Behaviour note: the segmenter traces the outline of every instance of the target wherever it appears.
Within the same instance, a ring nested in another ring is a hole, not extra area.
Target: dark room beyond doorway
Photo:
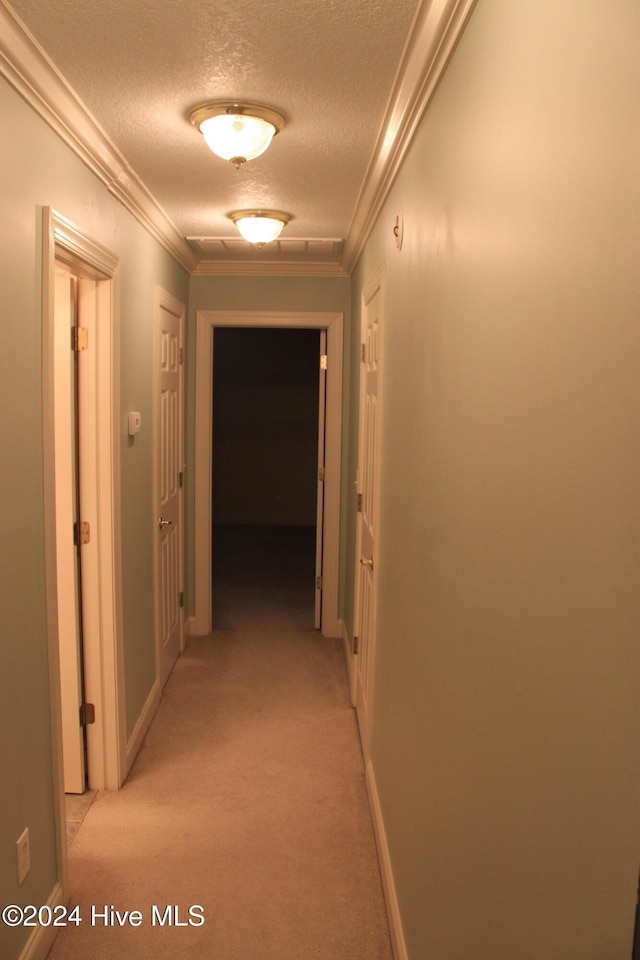
[[[318,473],[319,374],[320,332],[314,329],[244,328],[216,328],[213,353],[212,517],[212,621],[215,629],[236,629],[255,625],[255,617],[266,618],[272,628],[313,629],[316,564],[316,536]]]

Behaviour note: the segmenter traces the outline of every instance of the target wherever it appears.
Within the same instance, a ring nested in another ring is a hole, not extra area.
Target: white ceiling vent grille
[[[258,256],[261,260],[265,258],[337,261],[342,247],[343,240],[332,238],[280,238],[259,249],[242,239],[215,237],[186,237],[194,249],[203,259],[224,260],[254,260]]]

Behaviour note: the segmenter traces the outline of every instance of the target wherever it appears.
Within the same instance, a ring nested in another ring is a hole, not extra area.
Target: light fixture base
[[[190,114],[190,120],[193,125],[199,128],[202,123],[206,120],[219,115],[244,116],[256,117],[274,126],[276,134],[282,130],[285,125],[286,120],[283,114],[271,107],[251,102],[228,100],[222,100],[205,103],[193,109]]]

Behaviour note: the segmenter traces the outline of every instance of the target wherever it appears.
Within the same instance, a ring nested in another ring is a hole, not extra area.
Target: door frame
[[[342,637],[342,626],[338,614],[339,569],[343,354],[343,313],[252,311],[198,310],[196,321],[195,470],[195,612],[190,633],[203,636],[211,632],[212,585],[211,532],[213,363],[214,330],[216,326],[237,327],[323,329],[327,331],[327,363],[325,493],[323,533],[324,553],[322,611],[322,634],[327,637]]]
[[[91,504],[91,528],[96,548],[83,570],[83,600],[89,626],[85,638],[85,678],[87,699],[95,705],[96,723],[86,729],[89,766],[89,786],[93,789],[119,789],[125,774],[126,744],[122,636],[119,457],[116,426],[119,421],[119,392],[117,388],[118,325],[117,302],[119,259],[50,207],[42,207],[42,371],[44,512],[45,520],[45,575],[53,772],[56,807],[59,877],[66,890],[66,839],[60,698],[56,556],[55,465],[55,444],[53,402],[54,376],[54,284],[56,259],[80,277],[97,280],[94,305],[95,343],[94,360],[87,372],[91,403],[84,413],[88,435],[95,441],[89,450],[80,451],[89,461],[85,482],[86,501]]]
[[[152,514],[151,520],[154,533],[154,590],[156,670],[156,683],[161,683],[161,655],[162,631],[160,568],[158,544],[158,510],[160,483],[159,477],[161,452],[160,433],[160,413],[158,404],[160,375],[159,370],[159,363],[161,348],[160,330],[162,310],[165,310],[179,320],[179,349],[184,352],[184,330],[186,313],[184,304],[167,291],[158,286],[155,291],[154,326],[153,416],[153,448],[154,452]],[[179,433],[179,460],[184,479],[184,428],[183,422],[184,400],[184,353],[182,352],[179,364],[179,411],[178,415]],[[184,480],[179,489],[179,529],[178,533],[179,551],[179,591],[184,592],[184,550],[183,543],[184,521]],[[179,614],[180,627],[179,654],[183,653],[185,648],[184,625],[184,611],[181,607]]]

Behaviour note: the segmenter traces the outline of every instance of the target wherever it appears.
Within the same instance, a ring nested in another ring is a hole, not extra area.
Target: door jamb
[[[190,633],[203,636],[211,631],[211,465],[212,443],[212,362],[213,334],[216,326],[326,329],[328,362],[326,412],[326,440],[324,538],[324,557],[322,611],[322,634],[328,637],[342,637],[342,627],[338,614],[340,523],[343,350],[343,313],[303,312],[198,310],[197,315],[196,347],[195,458],[195,614]]]
[[[54,275],[56,258],[81,277],[97,280],[95,315],[96,363],[92,372],[94,405],[91,427],[96,440],[95,470],[91,472],[89,498],[96,505],[92,525],[96,540],[96,561],[89,565],[87,599],[94,622],[98,624],[97,633],[87,652],[86,676],[87,696],[96,706],[96,725],[87,728],[90,787],[97,789],[118,789],[125,772],[125,718],[122,637],[119,458],[115,429],[119,408],[117,382],[118,317],[116,312],[119,260],[48,206],[42,209],[42,321],[43,449],[46,603],[52,736],[52,756],[56,814],[59,878],[66,891],[66,839],[60,698],[57,600],[53,392]]]

